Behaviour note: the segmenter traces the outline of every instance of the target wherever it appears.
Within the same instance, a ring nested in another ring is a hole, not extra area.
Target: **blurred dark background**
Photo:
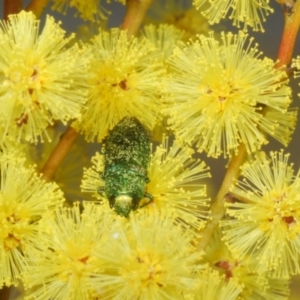
[[[249,27],[249,35],[255,37],[255,42],[259,44],[259,49],[268,57],[276,61],[276,59],[284,23],[283,14],[280,6],[275,0],[271,0],[270,6],[274,9],[274,13],[269,15],[264,23],[265,32],[253,32]],[[86,24],[85,30],[89,30],[93,33],[97,26],[82,21],[81,19],[74,17],[75,9],[69,9],[66,15],[52,10],[49,7],[43,14],[42,20],[44,20],[46,14],[50,14],[54,16],[56,20],[61,20],[62,26],[68,33],[75,32],[84,32],[84,30],[79,31],[79,26]],[[299,122],[293,136],[292,140],[286,148],[270,137],[270,143],[262,149],[266,151],[285,149],[285,153],[291,153],[290,162],[293,162],[296,173],[300,166],[300,125]],[[227,159],[222,158],[216,159],[207,158],[205,154],[195,155],[201,158],[210,166],[212,175],[212,180],[209,185],[209,197],[214,198],[221,183],[226,169]],[[107,23],[107,28],[114,27],[118,27],[122,22],[123,17],[125,13],[125,7],[119,3],[113,2],[110,4],[102,4],[112,12]],[[298,94],[300,92],[300,88],[298,84],[300,79],[296,80],[291,77],[291,86],[293,90],[293,102],[292,107],[299,107],[300,101]],[[88,161],[95,152],[100,150],[100,145],[96,143],[92,144],[87,144],[81,136],[77,142],[86,144],[85,151]],[[292,285],[292,293],[290,299],[300,299],[300,282],[295,278]],[[237,32],[237,28],[233,27],[230,21],[223,21],[221,24],[222,30]],[[295,49],[294,56],[300,55],[300,42],[298,38]],[[192,1],[187,1],[173,0],[180,2],[186,7],[190,6]],[[24,0],[24,7],[26,7],[30,1]],[[0,14],[3,15],[3,4],[0,7]],[[212,26],[212,29],[218,29],[221,27],[219,26]],[[154,2],[165,2],[161,0],[154,0]],[[104,24],[100,23],[101,27]]]

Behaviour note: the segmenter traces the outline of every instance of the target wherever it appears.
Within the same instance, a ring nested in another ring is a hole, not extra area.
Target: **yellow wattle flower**
[[[289,278],[273,278],[265,273],[255,272],[255,266],[261,262],[255,260],[255,258],[251,256],[251,254],[245,257],[238,256],[234,256],[232,252],[229,250],[224,241],[219,227],[214,233],[208,245],[205,250],[204,261],[208,261],[211,268],[218,271],[220,275],[224,277],[225,281],[230,282],[234,281],[240,290],[239,297],[246,300],[258,299],[265,300],[282,300],[287,299],[289,292]]]
[[[39,139],[43,141],[44,137],[50,140],[46,130],[47,125],[53,124],[54,120],[59,120],[65,123],[69,120],[80,117],[83,106],[87,99],[86,67],[89,57],[75,45],[67,49],[67,45],[73,37],[65,38],[65,33],[51,16],[47,16],[45,25],[39,34],[40,21],[36,19],[33,13],[21,11],[18,15],[9,15],[9,22],[0,21],[0,73],[2,80],[0,99],[0,142],[7,138],[19,141],[23,139],[36,143]]]
[[[232,280],[228,281],[225,277],[220,275],[219,273],[214,270],[210,268],[207,268],[197,274],[196,279],[198,280],[198,284],[197,288],[192,295],[194,300],[206,300],[210,299],[227,300],[231,300],[240,299],[238,297],[241,291],[241,287],[237,283],[237,282]]]
[[[237,152],[240,143],[244,144],[248,153],[252,153],[268,142],[265,133],[269,134],[286,146],[296,125],[296,111],[288,109],[291,102],[291,90],[288,85],[288,80],[283,70],[277,70],[273,61],[266,58],[261,58],[256,45],[252,45],[252,39],[247,44],[247,35],[240,31],[237,35],[230,33],[223,33],[221,43],[214,39],[211,33],[210,37],[198,36],[197,40],[189,43],[184,47],[176,48],[169,62],[172,68],[172,73],[166,88],[167,93],[164,99],[168,104],[164,112],[170,116],[169,123],[178,141],[185,144],[194,145],[199,152],[205,152],[210,156],[217,157],[221,155],[230,156]]]
[[[161,96],[162,78],[164,71],[161,64],[158,60],[154,45],[144,39],[140,40],[134,37],[128,38],[126,32],[115,28],[108,32],[102,31],[94,38],[91,48],[93,55],[91,63],[89,83],[91,87],[87,104],[87,108],[83,113],[82,119],[73,125],[78,131],[83,133],[87,141],[96,141],[100,142],[117,123],[126,116],[136,117],[146,128],[151,130],[160,116],[161,106]]]
[[[95,290],[93,295],[99,298],[112,299],[134,300],[141,299],[180,299],[182,295],[191,292],[196,286],[196,281],[194,278],[194,272],[203,268],[201,262],[201,255],[194,250],[190,243],[191,236],[179,226],[174,225],[173,219],[161,214],[150,214],[141,210],[138,214],[130,214],[128,222],[118,219],[112,227],[109,239],[98,247],[95,252],[97,269],[92,275],[90,279],[91,285]]]
[[[32,251],[41,241],[38,237],[39,232],[45,228],[42,219],[48,212],[61,205],[64,199],[62,193],[55,183],[46,183],[36,174],[33,166],[26,168],[24,166],[25,159],[18,153],[11,153],[1,155],[0,160],[1,177],[0,200],[0,261],[1,265],[0,274],[0,286],[7,285],[17,285],[23,271],[26,265],[28,257]]]
[[[47,299],[65,300],[66,299],[87,300],[94,299],[91,295],[95,287],[90,284],[90,275],[98,269],[95,263],[95,247],[102,245],[107,238],[115,216],[93,204],[86,202],[82,213],[79,203],[75,203],[72,208],[62,208],[57,210],[46,218],[44,222],[44,228],[47,230],[41,230],[38,236],[39,240],[39,247],[30,253],[27,269],[25,269],[23,281],[26,289],[33,289],[28,291],[26,299],[42,300]]]
[[[150,212],[162,211],[165,214],[172,213],[179,224],[188,230],[191,228],[199,231],[204,225],[208,217],[209,213],[208,209],[210,200],[206,194],[206,186],[203,182],[203,180],[210,177],[209,169],[203,161],[192,159],[193,151],[189,148],[185,147],[181,147],[175,142],[170,146],[168,137],[163,137],[162,144],[156,147],[155,151],[152,155],[148,172],[149,182],[146,187],[146,191],[152,195],[153,199],[151,203],[141,208]]]
[[[281,152],[271,152],[271,159],[262,155],[244,165],[242,170],[243,180],[238,181],[236,186],[231,190],[239,201],[228,204],[227,214],[232,218],[221,222],[224,237],[230,249],[235,256],[244,257],[251,254],[257,263],[254,271],[258,273],[266,272],[270,276],[282,278],[287,278],[291,275],[300,273],[299,261],[300,257],[298,250],[300,246],[300,173],[294,174],[293,165],[288,165],[289,154],[284,155],[282,150]]]
[[[202,14],[208,18],[210,24],[219,23],[222,18],[228,17],[229,19],[233,19],[233,25],[240,27],[240,23],[244,23],[243,28],[246,31],[248,26],[253,28],[254,31],[264,31],[262,24],[262,21],[266,21],[266,16],[273,12],[273,9],[269,5],[269,0],[194,0],[193,5],[199,10],[203,9]]]

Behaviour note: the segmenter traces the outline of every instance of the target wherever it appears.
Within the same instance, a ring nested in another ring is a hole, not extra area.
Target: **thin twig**
[[[4,286],[0,291],[0,299],[3,300],[7,300],[9,299],[11,287],[8,287]]]
[[[50,1],[51,0],[32,0],[30,4],[27,6],[26,11],[31,11],[35,14],[37,18],[40,18],[43,12],[46,8]]]
[[[43,175],[42,178],[48,181],[52,180],[56,172],[69,152],[76,140],[79,134],[71,127],[69,127],[66,132],[62,135],[59,142],[52,153],[48,159],[48,160],[41,171]]]
[[[211,219],[207,223],[205,228],[200,232],[201,238],[197,245],[197,251],[203,251],[209,242],[214,231],[219,222],[223,218],[225,211],[224,204],[226,200],[225,195],[229,192],[230,188],[239,175],[241,166],[244,162],[246,160],[247,154],[246,148],[244,144],[240,144],[238,154],[232,157],[220,189],[214,201],[211,206]]]
[[[139,29],[142,22],[153,0],[127,0],[126,5],[127,6],[126,13],[125,17],[122,24],[120,28],[124,30],[126,29],[128,34],[128,36],[135,35]]]
[[[20,12],[22,10],[23,4],[23,0],[4,0],[3,10],[4,12],[4,19],[7,20],[8,20],[8,15],[12,14],[16,14]]]
[[[291,60],[300,24],[300,1],[295,2],[288,0],[279,1],[283,8],[285,23],[281,41],[278,54],[278,63],[275,67],[279,68],[283,66],[288,66]]]

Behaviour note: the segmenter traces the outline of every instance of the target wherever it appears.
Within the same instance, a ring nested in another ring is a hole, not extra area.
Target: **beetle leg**
[[[153,195],[149,194],[151,193],[144,192],[144,196],[143,194],[144,198],[148,198],[151,202],[153,199]]]
[[[99,187],[98,186],[97,191],[100,195],[104,195],[105,193],[105,187]]]
[[[151,203],[153,199],[153,197],[150,193],[144,192],[143,198],[145,198],[149,199],[149,201],[141,205],[139,208],[141,208]]]

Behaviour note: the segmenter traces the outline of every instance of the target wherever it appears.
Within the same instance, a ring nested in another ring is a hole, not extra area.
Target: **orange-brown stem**
[[[229,191],[234,182],[238,177],[240,173],[240,168],[245,161],[247,157],[247,153],[246,148],[244,144],[240,144],[238,154],[232,157],[220,189],[214,201],[211,206],[211,219],[207,223],[205,228],[200,232],[201,238],[198,242],[197,247],[197,251],[203,251],[206,247],[210,240],[213,233],[219,222],[223,218],[225,211],[224,203],[226,199],[225,196]]]
[[[42,178],[48,181],[52,180],[52,179],[72,147],[76,140],[78,136],[78,133],[71,127],[69,127],[66,132],[62,135],[59,142],[41,171],[43,175]]]
[[[4,5],[3,9],[4,13],[4,19],[6,20],[8,19],[8,15],[12,14],[16,14],[20,12],[22,10],[23,4],[23,0],[4,0]]]
[[[282,8],[287,7],[293,6],[294,2],[294,0],[277,0],[278,3],[284,7]]]
[[[8,300],[10,295],[10,292],[11,288],[9,287],[4,286],[0,291],[0,299],[3,300]]]
[[[292,57],[295,44],[300,24],[300,1],[295,2],[288,0],[282,0],[278,1],[283,7],[285,22],[284,29],[279,49],[278,56],[278,62],[276,66],[278,68],[283,66],[287,66],[290,62]]]
[[[37,18],[40,18],[43,12],[47,6],[49,4],[50,0],[32,0],[30,4],[27,6],[26,11],[31,11],[35,14]]]
[[[127,30],[128,36],[135,35],[139,29],[140,26],[146,14],[148,9],[152,2],[152,0],[127,0],[126,5],[127,6],[126,10],[126,14],[122,24],[120,28],[124,30]]]

